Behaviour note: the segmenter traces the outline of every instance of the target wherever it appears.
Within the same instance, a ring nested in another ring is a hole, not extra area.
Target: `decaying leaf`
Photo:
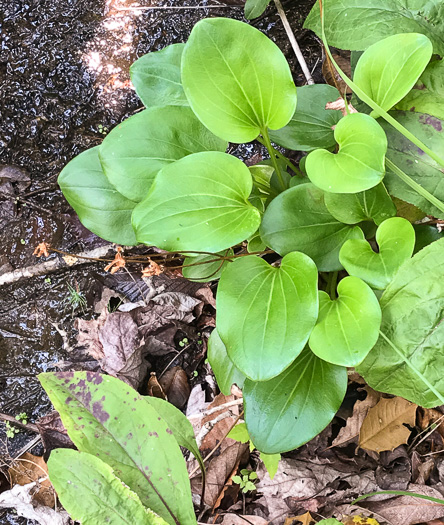
[[[49,246],[47,243],[43,242],[38,244],[33,253],[33,255],[35,255],[40,258],[40,257],[44,256],[45,257],[49,257],[49,251],[48,253]]]
[[[104,270],[105,272],[110,271],[111,275],[112,274],[116,273],[119,269],[124,267],[126,266],[126,262],[124,257],[122,254],[123,250],[119,245],[116,250],[116,254],[114,260],[105,267]]]
[[[297,524],[306,525],[311,525],[315,521],[314,519],[309,512],[307,512],[302,515],[300,515],[293,517],[287,517],[285,520],[284,525],[299,525]]]
[[[267,525],[268,521],[261,517],[253,515],[240,515],[229,513],[224,515],[223,519],[220,525]]]
[[[147,392],[149,396],[156,397],[162,399],[167,400],[167,396],[159,382],[157,378],[157,376],[155,372],[151,372],[147,387]]]
[[[343,524],[346,525],[380,525],[378,521],[376,519],[367,517],[360,515],[357,515],[353,516],[344,516],[342,519]]]
[[[358,112],[351,103],[347,103],[347,106],[345,103],[345,99],[341,97],[339,97],[339,98],[332,102],[327,103],[325,107],[325,109],[330,110],[340,110],[344,117],[348,114],[354,113],[358,113]]]
[[[187,403],[191,391],[187,376],[184,370],[180,367],[176,366],[167,371],[164,375],[160,377],[159,382],[167,397],[168,401],[181,410]]]
[[[325,79],[327,83],[337,88],[339,92],[343,95],[344,93],[348,94],[352,93],[351,89],[346,85],[330,60],[327,55],[322,66],[322,72]],[[350,59],[343,56],[337,53],[331,53],[334,59],[345,74],[350,78],[351,76],[351,70]]]
[[[405,425],[415,426],[415,422],[417,405],[414,404],[400,397],[382,398],[377,405],[370,409],[362,424],[359,437],[359,446],[364,449],[379,452],[387,450],[393,450],[400,445],[406,443],[411,433],[411,431]]]
[[[42,441],[45,451],[44,458],[47,460],[51,451],[57,448],[75,448],[75,447],[68,435],[66,430],[57,411],[54,411],[40,418],[36,422]]]
[[[392,525],[415,525],[444,517],[444,505],[421,499],[410,496],[399,496],[390,498],[380,501],[364,501],[359,504],[387,520]],[[442,494],[432,487],[421,485],[410,484],[408,488],[408,492],[413,492],[437,498],[443,499]]]
[[[42,457],[25,452],[10,466],[8,470],[10,478],[10,482],[11,486],[19,485],[23,486],[33,482],[38,482],[35,489],[32,493],[32,499],[39,504],[49,507],[54,507],[55,499],[55,493],[51,483],[48,478],[38,483],[39,479],[47,478],[48,472],[46,463]]]
[[[332,446],[341,446],[349,443],[351,440],[356,441],[359,435],[362,424],[370,409],[377,404],[381,396],[380,394],[367,386],[363,389],[368,393],[364,400],[357,400],[353,408],[352,416],[347,419],[346,426],[341,429],[337,437],[332,441]]]

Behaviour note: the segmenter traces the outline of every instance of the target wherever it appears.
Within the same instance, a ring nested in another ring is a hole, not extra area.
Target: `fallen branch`
[[[63,268],[71,267],[90,262],[91,258],[96,259],[104,256],[112,249],[113,245],[111,243],[87,252],[83,252],[67,260],[62,257],[51,259],[45,262],[12,271],[4,274],[0,276],[0,286],[20,281],[26,279],[49,274],[57,271]]]

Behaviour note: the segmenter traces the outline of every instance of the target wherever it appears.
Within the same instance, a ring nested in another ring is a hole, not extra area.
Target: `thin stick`
[[[280,0],[274,0],[277,10],[282,22],[288,38],[290,42],[299,64],[303,72],[308,84],[313,84],[315,83],[313,79],[304,57],[301,51],[290,25]]]
[[[244,5],[211,5],[205,6],[147,6],[146,7],[142,6],[115,8],[116,11],[134,11],[157,10],[182,10],[205,9],[221,9],[242,8]]]

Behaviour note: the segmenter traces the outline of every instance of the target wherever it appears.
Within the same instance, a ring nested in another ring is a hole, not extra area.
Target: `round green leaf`
[[[245,409],[245,418],[249,435],[256,448],[262,452],[271,454],[289,451],[299,447],[318,435],[331,421],[342,403],[347,387],[347,373],[346,368],[330,364],[320,359],[306,348],[288,369],[278,376],[266,382],[254,382],[246,379],[243,392]]]
[[[229,356],[237,368],[253,381],[265,381],[279,374],[290,365],[297,355],[302,351],[315,324],[318,313],[317,282],[318,276],[316,266],[310,258],[301,253],[294,252],[287,255],[282,259],[280,268],[275,268],[259,257],[253,256],[238,258],[225,269],[220,280],[217,296],[217,322],[218,332],[225,345]]]
[[[364,239],[364,235],[360,227],[343,224],[335,219],[328,211],[324,202],[324,194],[321,190],[309,183],[305,183],[291,188],[282,193],[271,202],[264,215],[260,230],[261,237],[268,246],[281,255],[284,255],[292,251],[300,251],[310,256],[314,261],[320,271],[333,271],[342,269],[339,259],[339,251],[344,242],[349,239]]]
[[[386,288],[402,264],[412,256],[415,244],[415,232],[413,226],[406,219],[399,217],[394,217],[384,221],[378,228],[376,234],[376,239],[379,249],[379,253],[374,252],[370,244],[364,240],[349,240],[342,246],[339,257],[342,264],[350,275],[358,277],[374,288],[379,289]]]
[[[216,137],[203,126],[189,107],[169,106],[148,109],[132,116],[120,124],[109,133],[100,147],[99,154],[103,169],[110,182],[115,186],[118,191],[133,201],[140,202],[147,194],[155,176],[163,167],[191,154],[204,151],[225,151],[228,143]]]
[[[201,255],[185,257],[182,268],[182,273],[185,278],[191,281],[202,282],[210,282],[219,279],[223,270],[228,263],[228,261],[219,260],[215,255],[199,254]],[[234,250],[230,249],[216,254],[226,257],[232,256]]]
[[[185,44],[180,43],[170,45],[159,51],[152,52],[144,55],[133,63],[130,69],[131,80],[139,97],[146,107],[163,106],[188,106],[188,102],[181,83],[181,63],[182,55]]]
[[[309,345],[312,351],[320,358],[334,364],[349,367],[353,367],[363,361],[378,339],[381,320],[381,310],[377,299],[371,288],[360,279],[353,277],[346,277],[339,282],[337,289],[338,296],[337,300],[331,300],[327,293],[319,291],[319,315],[317,323],[310,336]]]
[[[315,84],[299,87],[298,90],[297,105],[296,110],[289,123],[281,129],[269,133],[271,140],[276,143],[288,149],[298,151],[310,151],[317,148],[331,148],[336,146],[336,142],[334,136],[333,127],[338,123],[342,116],[341,112],[333,110],[326,110],[325,105],[329,102],[335,101],[340,95],[337,89],[332,86],[325,84]]]
[[[383,294],[380,302],[382,314],[381,336],[374,348],[357,370],[374,389],[403,397],[421,406],[429,408],[444,404],[444,321],[444,238],[424,248],[413,257],[405,262]]]
[[[48,463],[49,476],[60,500],[72,519],[80,522],[84,525],[96,525],[101,522],[113,525],[125,525],[129,523],[137,523],[141,525],[167,525],[167,522],[150,510],[144,507],[136,493],[132,492],[113,472],[112,468],[94,455],[69,449],[61,448],[52,451]]]
[[[396,215],[396,207],[382,182],[376,186],[366,191],[352,194],[325,193],[325,204],[329,212],[339,221],[348,224],[356,224],[362,221],[372,220],[378,225],[385,220]]]
[[[433,51],[432,43],[427,36],[417,33],[402,33],[390,36],[370,46],[360,57],[355,70],[353,80],[360,89],[387,112],[411,90],[429,62]],[[378,116],[376,112],[372,111],[371,116]]]
[[[224,18],[203,19],[194,26],[183,53],[182,62],[182,80],[185,92],[192,109],[201,121],[216,135],[231,142],[239,143],[248,142],[256,138],[262,130],[281,128],[287,124],[296,109],[296,90],[288,64],[283,54],[273,42],[256,28],[236,20]]]
[[[215,376],[219,388],[223,394],[227,396],[231,394],[231,387],[234,383],[240,388],[244,387],[245,375],[239,370],[236,367],[227,354],[226,348],[219,335],[216,328],[214,329],[208,341],[208,359]]]
[[[112,186],[103,172],[98,155],[99,147],[95,147],[81,153],[68,163],[58,177],[58,183],[66,199],[76,212],[82,224],[91,231],[105,240],[125,245],[136,245],[136,239],[131,222],[131,215],[136,203],[128,199],[121,194]]]
[[[154,246],[170,251],[204,251],[217,252],[228,248],[244,240],[256,232],[260,222],[260,212],[247,201],[252,189],[252,181],[249,169],[238,159],[222,152],[203,152],[188,156],[166,167],[158,174],[146,199],[135,207],[133,214],[133,224],[138,242]]]
[[[311,152],[306,159],[305,168],[308,176],[314,184],[325,191],[336,193],[355,193],[369,189],[381,182],[385,172],[385,154],[387,150],[387,139],[383,130],[377,122],[369,115],[358,113],[354,113],[341,118],[334,131],[334,136],[340,147],[339,152],[335,154],[323,149],[319,149]]]

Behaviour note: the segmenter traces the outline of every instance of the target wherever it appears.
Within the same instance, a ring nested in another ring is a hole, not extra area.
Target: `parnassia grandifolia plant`
[[[347,367],[355,367],[371,386],[428,407],[444,404],[444,264],[444,242],[432,226],[412,225],[410,210],[444,219],[443,140],[439,118],[415,112],[389,111],[411,93],[423,73],[430,67],[435,44],[426,35],[402,31],[366,47],[355,66],[354,80],[346,79],[353,89],[360,112],[344,112],[324,108],[341,95],[332,85],[310,85],[296,89],[287,62],[278,47],[256,28],[232,19],[214,18],[201,20],[193,29],[188,41],[142,57],[130,68],[134,86],[147,109],[131,117],[111,131],[100,146],[84,152],[69,163],[58,178],[61,189],[85,226],[107,240],[129,245],[140,243],[185,255],[183,275],[194,280],[220,279],[217,294],[217,326],[210,338],[208,356],[222,392],[228,393],[233,382],[243,388],[246,423],[251,440],[260,451],[270,454],[291,450],[310,440],[331,421],[342,402],[347,387]],[[228,142],[239,143],[257,140],[267,148],[271,159],[250,167],[226,152]],[[287,149],[309,153],[297,167],[271,145],[271,141]]]

